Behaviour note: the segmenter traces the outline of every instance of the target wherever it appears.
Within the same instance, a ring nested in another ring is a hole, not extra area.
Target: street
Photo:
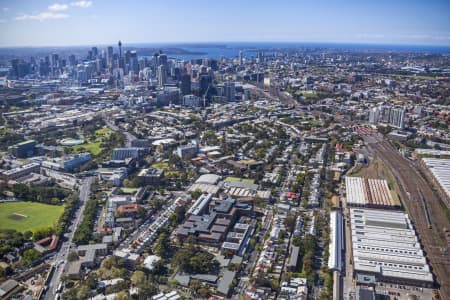
[[[118,131],[124,134],[126,138],[126,147],[131,147],[131,141],[138,139],[135,136],[128,132],[121,129],[117,126],[111,122],[107,120],[105,120],[106,123],[108,127],[115,131]]]
[[[56,290],[60,282],[61,276],[67,262],[67,258],[70,251],[70,246],[72,243],[75,231],[82,220],[85,205],[90,195],[91,185],[95,179],[93,177],[89,177],[84,179],[80,188],[80,193],[79,197],[81,204],[74,214],[73,224],[69,225],[68,232],[64,235],[69,236],[67,240],[62,242],[61,246],[58,251],[50,262],[51,265],[55,266],[55,270],[51,276],[49,280],[48,288],[43,299],[49,300],[53,299],[56,293]]]

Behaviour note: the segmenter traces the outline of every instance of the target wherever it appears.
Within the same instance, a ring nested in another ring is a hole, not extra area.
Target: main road
[[[109,120],[105,120],[105,122],[109,128],[110,127],[112,130],[117,131],[118,131],[125,135],[126,139],[126,147],[131,147],[131,143],[132,141],[137,139],[137,137],[130,133],[126,131],[121,129],[110,121]]]
[[[60,282],[61,276],[65,267],[67,263],[67,258],[69,253],[71,249],[72,241],[76,230],[82,220],[85,207],[86,203],[89,198],[91,190],[91,186],[94,180],[94,177],[86,177],[83,181],[79,189],[79,195],[80,207],[76,210],[74,214],[73,223],[69,225],[68,230],[65,235],[67,238],[67,240],[63,241],[61,246],[58,251],[55,255],[51,264],[55,266],[55,271],[51,275],[51,277],[48,282],[48,288],[43,299],[48,300],[54,299],[57,292],[57,288]]]

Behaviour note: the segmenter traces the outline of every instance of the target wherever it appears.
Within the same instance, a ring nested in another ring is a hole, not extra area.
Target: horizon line
[[[397,43],[359,42],[353,42],[343,41],[341,42],[335,41],[268,41],[259,41],[177,41],[155,42],[126,42],[125,45],[184,45],[188,44],[199,45],[205,45],[233,43],[239,43],[246,44],[257,43],[280,44],[313,44],[346,45],[388,46],[422,47],[450,48],[450,44],[435,44],[401,43]],[[97,44],[92,43],[80,44],[52,45],[0,45],[0,49],[15,48],[48,48],[52,47],[57,48],[80,47],[105,46],[110,46],[114,45],[117,46],[117,42],[107,43],[102,42]]]

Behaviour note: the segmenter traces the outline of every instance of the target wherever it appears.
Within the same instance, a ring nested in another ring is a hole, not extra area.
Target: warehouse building
[[[433,181],[438,188],[440,195],[445,201],[448,207],[450,206],[450,159],[428,158],[422,158],[422,164],[428,172],[431,174],[427,174],[429,178]]]
[[[380,179],[370,179],[358,177],[347,177],[345,178],[346,188],[346,198],[348,206],[358,207],[379,208],[392,208],[399,207],[399,203],[393,199],[392,195],[386,180]]]
[[[394,211],[353,208],[350,209],[352,236],[353,257],[355,276],[364,275],[374,275],[378,281],[429,287],[433,285],[433,276],[427,263],[422,249],[407,213]]]
[[[330,211],[330,235],[329,252],[328,268],[331,270],[342,272],[342,255],[344,248],[343,227],[342,214],[337,211]]]

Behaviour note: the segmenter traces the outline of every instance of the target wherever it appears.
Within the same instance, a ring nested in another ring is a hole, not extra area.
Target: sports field
[[[96,156],[101,153],[103,149],[101,146],[102,142],[108,138],[111,134],[112,130],[105,126],[95,131],[95,133],[89,137],[88,138],[86,142],[82,144],[73,146],[72,147],[75,153],[85,152],[89,152],[94,156]]]
[[[38,230],[36,229],[51,227],[55,225],[62,214],[64,210],[64,206],[60,205],[50,205],[33,202],[10,202],[6,203],[0,203],[0,229],[14,229],[21,232],[24,232],[28,230],[33,231]]]
[[[254,184],[255,180],[251,179],[242,178],[234,177],[226,177],[224,181],[227,182],[240,182]]]

